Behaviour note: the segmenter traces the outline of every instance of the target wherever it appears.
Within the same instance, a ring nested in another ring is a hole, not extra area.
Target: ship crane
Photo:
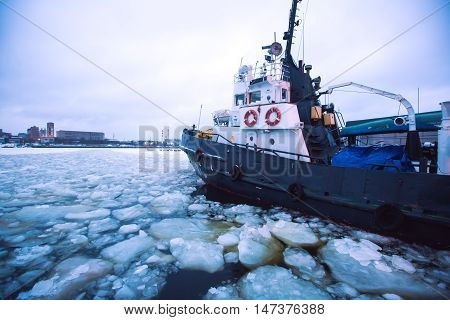
[[[416,131],[416,118],[414,109],[411,103],[401,95],[388,92],[367,86],[360,84],[352,82],[348,82],[346,83],[340,84],[329,87],[327,91],[321,94],[332,94],[335,89],[351,86],[354,86],[370,93],[380,95],[390,99],[396,100],[405,107],[408,113],[408,119],[409,131]],[[397,125],[402,125],[405,124],[401,122],[399,123],[396,122]]]

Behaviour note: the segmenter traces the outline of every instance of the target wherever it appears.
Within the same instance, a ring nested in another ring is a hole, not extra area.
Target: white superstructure
[[[283,63],[274,53],[280,55],[280,44],[274,42],[269,51],[272,55],[267,57],[268,62],[257,68],[245,65],[240,67],[238,73],[234,79],[234,92],[231,110],[222,110],[214,113],[214,133],[223,136],[226,140],[219,137],[218,141],[226,144],[227,140],[244,146],[255,147],[303,155],[300,160],[309,161],[309,154],[302,131],[304,125],[299,116],[297,105],[290,103],[291,86],[288,72]],[[288,158],[299,158],[293,155],[279,153],[280,156]]]

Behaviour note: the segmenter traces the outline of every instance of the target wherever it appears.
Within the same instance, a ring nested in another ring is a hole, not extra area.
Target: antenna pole
[[[203,105],[201,105],[200,110],[198,122],[198,127],[196,128],[200,129],[200,122],[201,118],[202,110]]]
[[[417,101],[418,109],[418,113],[420,113],[420,88],[418,88],[417,95]]]
[[[290,13],[289,24],[289,28],[287,32],[285,32],[284,37],[283,39],[287,41],[286,54],[286,56],[291,55],[291,51],[292,47],[294,34],[296,25],[296,17],[298,5],[303,0],[293,0],[292,5],[292,7]]]

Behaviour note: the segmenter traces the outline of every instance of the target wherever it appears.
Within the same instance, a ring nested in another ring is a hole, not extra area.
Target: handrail
[[[274,62],[267,65],[257,67],[253,70],[251,70],[246,74],[239,74],[239,73],[234,76],[235,83],[238,82],[243,82],[263,78],[270,76],[274,80],[284,80],[289,81],[290,77],[290,70],[285,67],[284,63],[280,62]]]
[[[252,147],[255,148],[255,151],[262,151],[274,153],[277,157],[282,157],[276,153],[279,153],[300,157],[308,158],[312,160],[316,160],[325,161],[325,159],[312,157],[308,155],[304,155],[280,150],[276,150],[258,147],[256,145]],[[231,141],[225,137],[220,134],[216,133],[213,133],[210,135],[219,137],[223,139],[230,144],[239,147],[244,147],[248,149],[250,146],[247,144],[243,144],[235,143]]]

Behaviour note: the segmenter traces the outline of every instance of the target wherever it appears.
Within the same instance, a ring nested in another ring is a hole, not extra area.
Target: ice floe
[[[268,225],[270,232],[277,238],[283,242],[291,246],[296,247],[311,247],[318,246],[320,242],[316,234],[312,231],[308,225],[296,223],[281,220],[276,222],[269,222]]]
[[[41,222],[52,221],[57,223],[57,219],[61,219],[65,216],[69,214],[73,214],[83,212],[89,210],[90,208],[82,205],[62,206],[38,205],[36,206],[24,207],[15,213],[16,218],[22,221],[31,222]]]
[[[238,245],[239,259],[242,264],[249,268],[253,268],[268,264],[278,263],[281,259],[281,254],[283,247],[279,241],[271,236],[271,234],[266,226],[259,228],[247,227],[240,234],[240,241]]]
[[[115,218],[121,221],[126,221],[135,219],[141,217],[145,215],[147,210],[140,204],[134,206],[126,208],[114,210],[112,214]]]
[[[403,271],[395,270],[388,265],[388,259],[382,259],[383,255],[372,247],[366,245],[349,239],[336,239],[329,242],[326,246],[321,249],[321,254],[325,262],[329,267],[334,278],[350,285],[361,292],[379,294],[392,293],[403,297],[418,298],[439,298],[442,296],[436,291],[419,279]],[[381,263],[385,266],[383,268],[377,267],[376,263]]]
[[[233,232],[229,232],[227,233],[222,235],[218,237],[217,242],[223,246],[226,247],[232,247],[238,245],[239,241],[240,241],[239,237],[239,233],[237,234]]]
[[[298,278],[286,269],[276,266],[262,266],[242,277],[242,278],[239,282],[239,292],[241,297],[245,299],[260,300],[326,300],[332,298],[329,294],[312,283]]]
[[[88,228],[88,233],[91,235],[96,235],[100,233],[108,231],[115,230],[120,227],[118,226],[120,225],[118,221],[114,219],[110,218],[104,218],[106,219],[99,220],[95,220],[90,222]]]
[[[188,211],[199,213],[205,212],[209,209],[209,205],[207,204],[199,204],[195,203],[188,206]]]
[[[83,257],[73,257],[62,262],[57,266],[55,268],[52,276],[48,279],[37,282],[30,291],[21,293],[18,298],[21,299],[73,299],[86,284],[109,273],[112,269],[112,263],[98,259],[90,259]]]
[[[175,193],[167,193],[163,195],[157,197],[153,199],[150,203],[153,212],[162,215],[170,215],[184,210],[189,202],[191,198],[181,193],[177,192]]]
[[[229,286],[221,286],[216,288],[214,287],[209,289],[207,293],[204,297],[205,300],[238,300],[240,299],[238,291],[236,287],[232,285],[227,285]]]
[[[64,223],[62,224],[57,224],[53,226],[53,230],[57,232],[65,232],[80,228],[80,224],[78,223]]]
[[[201,270],[212,273],[222,269],[224,264],[223,253],[223,246],[198,240],[185,240],[181,238],[175,238],[170,241],[170,250],[172,254],[178,261],[181,268],[195,270]]]
[[[238,263],[239,261],[239,254],[236,252],[229,252],[225,254],[224,255],[224,259],[226,263]]]
[[[25,266],[40,258],[50,254],[53,250],[51,246],[47,245],[42,246],[26,247],[14,249],[13,253],[13,257],[8,263],[13,266]]]
[[[391,260],[393,267],[397,268],[397,269],[405,271],[412,274],[413,273],[417,270],[416,269],[412,263],[405,259],[397,255],[393,255],[391,258]]]
[[[209,290],[204,288],[196,295],[205,299],[278,298],[296,299],[329,296],[335,299],[395,299],[446,298],[450,291],[450,253],[359,230],[281,208],[259,208],[254,206],[226,204],[212,201],[203,195],[202,183],[196,176],[184,154],[179,153],[181,162],[155,161],[158,156],[175,156],[172,152],[144,152],[146,160],[143,167],[139,160],[140,150],[126,150],[52,151],[29,149],[18,155],[0,155],[0,236],[3,245],[0,249],[0,298],[43,299],[156,299],[166,281],[182,267],[218,272],[209,277],[224,279],[212,284]],[[260,271],[259,266],[278,265],[271,269]],[[234,278],[249,270],[254,270],[240,279]],[[176,239],[175,243],[171,248],[169,240]],[[182,272],[195,275],[204,272]]]
[[[115,262],[116,263],[126,263],[132,260],[137,256],[154,246],[155,242],[151,237],[145,236],[136,236],[129,239],[118,243],[110,247],[106,248],[101,251],[101,255],[105,258]]]
[[[306,250],[299,248],[288,248],[283,252],[284,260],[285,264],[292,268],[296,274],[303,274],[309,276],[313,278],[322,278],[326,275],[324,269]]]
[[[98,210],[94,210],[86,212],[70,213],[65,215],[65,219],[72,220],[77,220],[82,221],[99,219],[103,219],[109,216],[110,214],[110,210],[106,209],[96,209]]]
[[[131,224],[129,225],[123,225],[119,228],[118,232],[121,234],[127,234],[139,232],[140,228],[137,224]]]
[[[222,234],[229,226],[228,224],[221,222],[213,222],[208,220],[202,219],[170,218],[172,219],[165,219],[159,222],[153,223],[150,228],[150,234],[156,238],[168,240],[176,238],[182,238],[186,240],[190,240],[199,239],[209,241],[215,241],[221,232]]]
[[[333,294],[342,299],[343,298],[348,299],[355,298],[359,296],[359,292],[354,288],[347,284],[342,282],[328,286],[327,288],[326,288],[329,293]]]

